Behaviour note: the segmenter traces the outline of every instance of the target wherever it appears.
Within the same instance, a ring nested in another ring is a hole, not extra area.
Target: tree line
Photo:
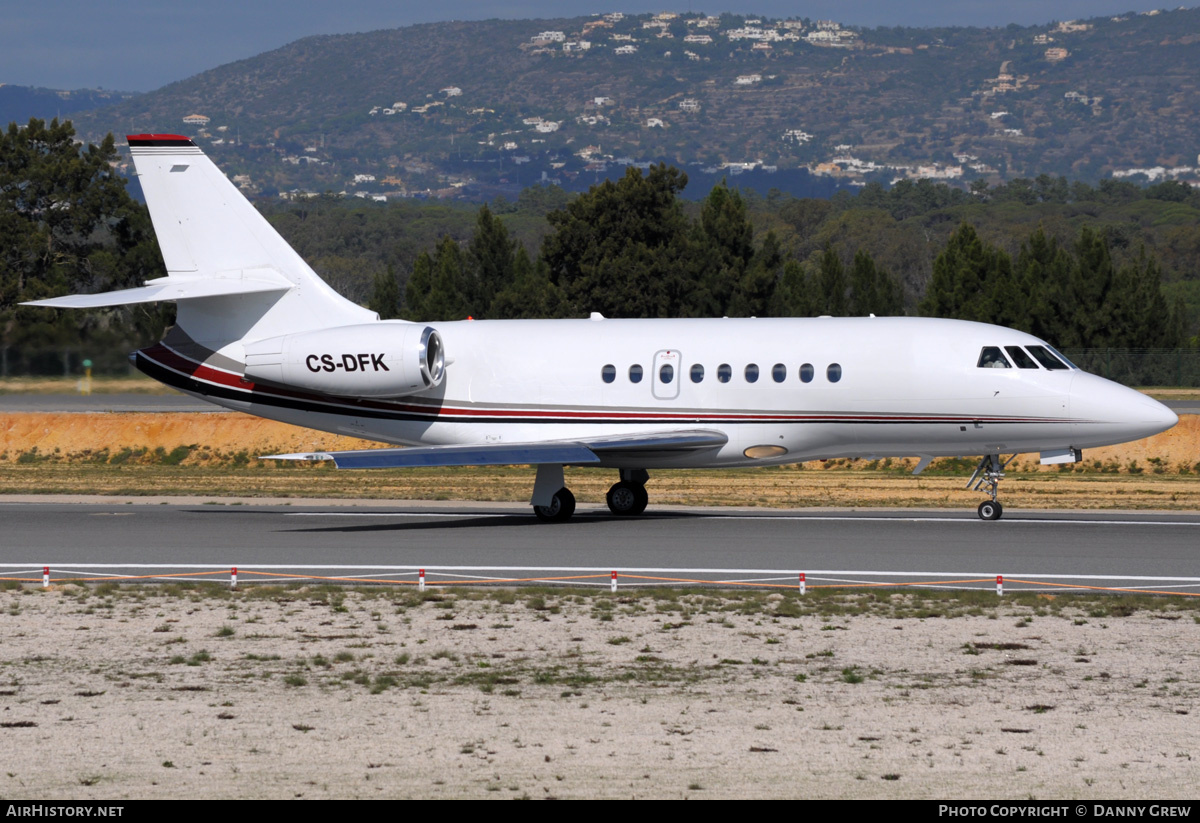
[[[795,316],[819,314],[879,315],[903,313],[903,294],[899,283],[861,250],[848,267],[830,246],[813,266],[799,262],[770,230],[757,242],[745,198],[722,182],[708,193],[695,217],[687,216],[680,194],[688,179],[679,169],[659,164],[644,172],[632,166],[620,180],[601,183],[546,216],[550,229],[535,260],[508,232],[502,220],[486,205],[479,210],[473,233],[465,248],[448,235],[416,259],[400,304],[394,269],[378,274],[370,306],[384,316],[428,320],[464,318],[580,317],[596,311],[610,317]]]
[[[962,191],[923,181],[815,200],[737,190],[722,181],[697,202],[682,198],[688,177],[676,168],[660,165],[609,180],[574,198],[550,186],[525,190],[516,202],[497,200],[481,209],[449,204],[349,204],[331,199],[265,209],[275,226],[337,289],[386,316],[430,320],[465,318],[584,317],[594,311],[612,317],[887,315],[904,313],[965,318],[1022,328],[1063,347],[1174,347],[1195,333],[1196,309],[1189,301],[1200,265],[1200,194],[1176,183],[1140,188],[1119,181],[1090,187],[1051,177]],[[0,133],[0,345],[5,353],[38,346],[79,346],[122,353],[159,337],[174,315],[172,305],[123,307],[85,312],[51,312],[17,306],[22,300],[131,287],[165,274],[146,208],[131,198],[114,167],[119,157],[111,137],[96,145],[78,145],[71,124],[33,120]]]
[[[631,167],[620,180],[604,182],[546,215],[550,229],[535,260],[487,205],[479,210],[470,240],[463,246],[446,234],[434,250],[419,254],[402,295],[393,269],[378,274],[370,306],[384,316],[426,321],[464,318],[583,317],[594,310],[610,317],[892,315],[905,313],[905,289],[865,248],[855,249],[848,263],[829,241],[814,259],[800,262],[770,229],[757,242],[745,197],[722,182],[710,191],[693,218],[686,214],[679,196],[688,179],[680,170],[659,164],[644,173]],[[933,259],[931,278],[923,295],[912,295],[911,308],[919,315],[975,320],[1022,329],[1064,347],[1174,347],[1185,343],[1185,317],[1181,300],[1169,305],[1163,292],[1161,266],[1144,248],[1121,265],[1114,262],[1109,234],[1084,226],[1072,244],[1061,244],[1040,225],[1021,244],[1016,256],[983,239],[972,224],[962,221]],[[927,187],[902,186],[892,196],[900,202]]]

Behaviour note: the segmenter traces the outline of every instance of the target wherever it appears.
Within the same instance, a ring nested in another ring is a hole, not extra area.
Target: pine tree
[[[992,323],[1009,323],[1021,313],[1018,287],[1015,281],[1010,257],[1001,250],[984,243],[972,225],[964,222],[958,227],[934,262],[932,278],[918,309],[923,316],[945,317]]]
[[[502,319],[526,318],[531,319],[560,317],[564,309],[561,292],[550,282],[547,265],[542,261],[532,262],[523,246],[518,246],[514,263],[514,280],[497,295],[489,310],[488,317]]]
[[[876,265],[872,256],[863,249],[856,251],[850,274],[850,313],[859,316],[895,316],[903,313],[903,299],[900,284],[891,275]]]
[[[814,308],[817,301],[814,289],[808,278],[802,265],[794,259],[789,259],[784,263],[782,276],[770,300],[768,312],[771,317],[802,317],[813,316],[819,312]]]
[[[498,293],[513,283],[515,276],[514,267],[517,241],[511,239],[503,222],[485,205],[480,208],[474,233],[468,248],[470,274],[467,292],[467,302],[474,317],[489,317],[489,309]]]
[[[774,231],[769,231],[765,237],[762,246],[752,259],[741,278],[736,285],[726,315],[731,316],[767,316],[770,311],[770,302],[781,276],[784,259],[777,236]]]
[[[817,309],[819,314],[837,317],[846,315],[849,308],[846,295],[847,285],[844,266],[831,244],[826,244],[819,263],[819,267],[816,274],[819,305]]]
[[[548,266],[550,281],[562,291],[568,312],[579,316],[595,310],[612,317],[667,317],[688,314],[694,297],[696,266],[689,248],[689,224],[675,195],[687,184],[685,173],[660,163],[644,175],[634,166],[617,182],[605,181],[546,217],[554,230],[544,239],[541,257]]]
[[[372,296],[368,304],[368,308],[378,313],[381,319],[392,319],[400,316],[400,293],[399,286],[393,266],[389,264],[384,272],[377,274],[374,280]]]
[[[119,159],[111,133],[98,145],[77,146],[72,123],[32,119],[24,128],[12,123],[0,136],[0,344],[44,345],[103,336],[129,340],[131,328],[138,343],[160,335],[173,311],[169,308],[142,305],[90,311],[82,314],[59,313],[16,306],[20,302],[75,292],[98,292],[135,286],[166,273],[146,209],[128,196],[123,178],[113,169]]]

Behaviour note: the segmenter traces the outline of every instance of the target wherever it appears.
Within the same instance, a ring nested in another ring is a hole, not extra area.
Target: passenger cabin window
[[[632,383],[640,383],[643,376],[643,370],[641,366],[635,364],[630,367],[629,372],[629,378]]]
[[[787,373],[787,369],[785,365],[777,362],[772,369],[772,378],[777,383],[781,383],[785,381]]]
[[[1005,350],[1020,369],[1037,369],[1038,367],[1032,358],[1019,346],[1006,346]]]
[[[999,347],[983,347],[977,365],[980,368],[1011,368],[1011,365],[1004,356]]]
[[[719,364],[717,371],[717,379],[722,383],[727,383],[731,381],[732,371],[730,364]]]
[[[1035,357],[1042,366],[1049,370],[1068,370],[1070,367],[1057,357],[1046,347],[1038,345],[1032,345],[1027,347],[1028,351]]]
[[[616,369],[614,365],[609,364],[602,367],[602,380],[606,383],[614,383],[616,376]]]
[[[703,365],[699,364],[694,364],[690,370],[690,378],[693,383],[699,383],[703,381],[705,372]]]
[[[810,363],[805,363],[800,367],[799,372],[800,378],[803,383],[809,383],[813,380],[815,372],[814,367]]]
[[[835,363],[829,365],[827,369],[827,378],[829,382],[834,383],[839,382],[842,376],[842,368],[839,364]]]
[[[758,380],[759,374],[759,367],[755,364],[749,364],[745,367],[744,374],[746,382],[750,383],[754,383]]]
[[[672,382],[674,375],[674,368],[669,364],[663,364],[660,368],[660,375],[659,375],[661,383],[665,384],[669,384]]]

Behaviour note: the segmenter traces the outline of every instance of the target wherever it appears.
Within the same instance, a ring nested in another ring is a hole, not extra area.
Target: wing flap
[[[600,458],[585,446],[575,443],[535,443],[530,444],[451,446],[367,449],[350,451],[306,453],[269,456],[263,459],[300,460],[333,460],[339,469],[399,468],[530,464],[549,463],[569,464],[598,463]]]
[[[602,456],[631,453],[686,451],[719,447],[728,441],[722,432],[697,430],[609,436],[575,440],[517,444],[490,443],[486,444],[372,449],[335,452],[314,452],[266,456],[262,459],[317,461],[333,460],[339,469],[395,468],[535,464],[592,464],[602,462]]]
[[[599,454],[623,453],[627,452],[692,451],[723,446],[728,442],[728,437],[722,432],[710,430],[682,430],[632,435],[621,435],[581,440],[590,448]]]

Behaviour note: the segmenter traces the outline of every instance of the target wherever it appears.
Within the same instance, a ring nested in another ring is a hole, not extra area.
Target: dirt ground
[[[880,592],[850,595],[734,592],[428,591],[295,589],[193,590],[154,586],[81,588],[0,590],[0,796],[11,798],[639,797],[1006,798],[1182,798],[1194,796],[1200,776],[1200,620],[1191,600],[1116,599]]]

